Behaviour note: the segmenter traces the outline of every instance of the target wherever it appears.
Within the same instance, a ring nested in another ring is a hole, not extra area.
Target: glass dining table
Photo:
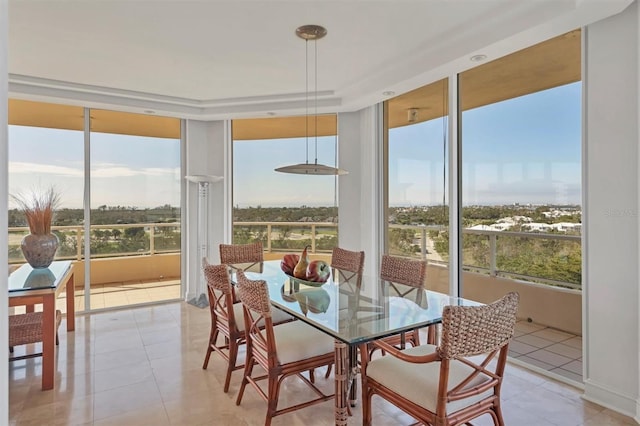
[[[290,277],[281,270],[279,261],[266,261],[245,270],[247,278],[266,281],[272,305],[334,338],[335,342],[335,425],[346,425],[348,421],[348,404],[355,406],[357,363],[357,348],[359,344],[424,327],[441,322],[443,307],[449,305],[475,306],[480,303],[431,291],[388,282],[372,276],[356,275],[334,269],[331,277],[324,283],[312,283]]]

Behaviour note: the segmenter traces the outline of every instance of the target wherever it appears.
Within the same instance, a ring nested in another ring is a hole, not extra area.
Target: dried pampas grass
[[[22,194],[12,195],[12,199],[16,202],[25,215],[26,220],[31,233],[37,235],[45,235],[50,233],[54,212],[60,202],[60,194],[52,187],[44,191],[33,191],[27,195]]]

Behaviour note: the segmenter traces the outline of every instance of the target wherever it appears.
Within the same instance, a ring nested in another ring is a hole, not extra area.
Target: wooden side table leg
[[[43,297],[42,352],[42,390],[48,390],[53,389],[54,385],[55,348],[55,335],[56,331],[55,318],[55,299],[54,294],[49,294]]]
[[[349,371],[348,346],[343,342],[335,340],[334,365],[335,369],[335,422],[336,426],[343,426],[347,425],[348,412],[347,401]]]
[[[72,273],[66,285],[66,301],[67,307],[66,312],[67,331],[75,331],[75,293],[74,274]]]

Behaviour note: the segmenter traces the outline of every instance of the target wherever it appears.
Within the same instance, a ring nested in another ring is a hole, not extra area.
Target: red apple
[[[281,262],[281,268],[285,273],[289,275],[293,275],[293,271],[296,265],[298,264],[299,260],[299,256],[296,254],[286,254],[283,258]]]
[[[321,260],[315,260],[310,262],[307,268],[306,273],[306,280],[314,282],[326,282],[330,275],[330,265],[325,262]]]

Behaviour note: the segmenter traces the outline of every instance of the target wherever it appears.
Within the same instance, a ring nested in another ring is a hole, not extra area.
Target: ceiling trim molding
[[[302,114],[306,107],[306,92],[275,95],[201,100],[159,95],[155,94],[54,80],[15,74],[9,74],[9,87],[10,97],[19,99],[47,101],[57,100],[77,105],[93,107],[121,106],[136,112],[152,111],[182,118],[202,119],[217,118],[229,118],[241,115],[261,113],[266,116],[271,116],[267,112],[275,112],[279,115],[285,111]],[[317,91],[319,109],[339,107],[342,103],[332,90]]]

